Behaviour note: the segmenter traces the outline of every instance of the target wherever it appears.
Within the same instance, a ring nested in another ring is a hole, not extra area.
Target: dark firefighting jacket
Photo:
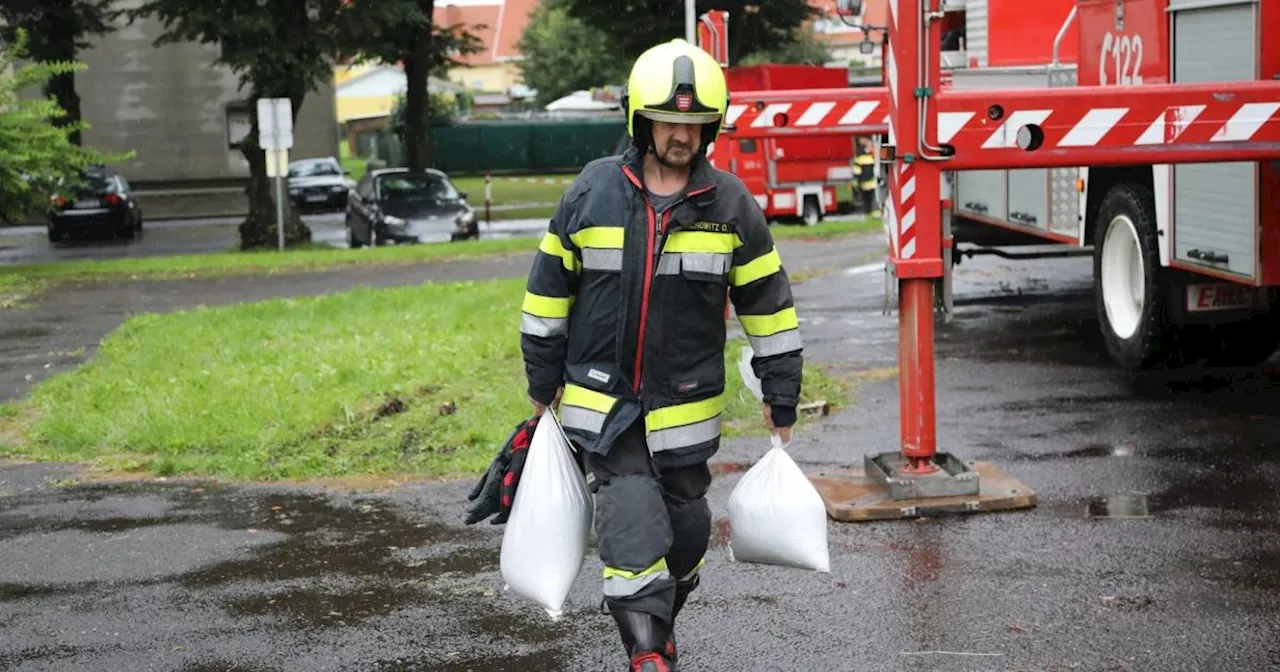
[[[704,461],[718,450],[725,402],[726,294],[730,299],[754,352],[752,368],[761,380],[764,401],[773,407],[776,424],[787,426],[793,419],[801,388],[802,346],[790,285],[761,208],[739,179],[713,167],[704,159],[695,159],[684,198],[659,217],[650,205],[642,181],[642,155],[633,148],[625,154],[592,161],[563,195],[531,267],[522,308],[521,341],[531,398],[549,404],[560,386],[564,387],[558,413],[567,436],[587,450],[604,454],[624,428],[643,417],[649,449],[660,466],[673,467]]]

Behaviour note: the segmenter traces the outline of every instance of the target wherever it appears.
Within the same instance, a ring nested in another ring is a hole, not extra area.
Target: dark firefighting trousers
[[[603,585],[604,599],[610,608],[644,612],[670,623],[678,582],[690,590],[703,564],[711,529],[711,513],[705,495],[713,477],[706,462],[673,469],[658,469],[650,458],[641,418],[623,431],[605,455],[586,452],[586,464],[595,477],[596,505],[595,521],[601,559],[605,564]]]

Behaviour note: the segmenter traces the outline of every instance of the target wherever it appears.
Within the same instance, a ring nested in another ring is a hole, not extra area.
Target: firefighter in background
[[[563,195],[531,268],[522,310],[521,341],[530,396],[536,415],[556,402],[567,437],[584,450],[586,466],[594,477],[596,528],[603,567],[603,601],[615,620],[632,672],[669,672],[677,662],[673,621],[698,583],[711,533],[711,514],[705,495],[713,477],[706,461],[718,451],[725,395],[726,291],[754,351],[753,368],[762,381],[764,422],[784,443],[789,441],[801,387],[802,347],[790,284],[762,211],[737,176],[713,168],[704,152],[719,132],[729,97],[721,66],[704,51],[679,38],[649,49],[634,62],[624,100],[631,143],[625,154],[592,161]]]
[[[875,173],[875,160],[871,139],[860,136],[857,140],[858,151],[854,159],[855,185],[854,201],[855,205],[855,212],[867,216],[875,216],[875,197],[877,186],[877,177]]]

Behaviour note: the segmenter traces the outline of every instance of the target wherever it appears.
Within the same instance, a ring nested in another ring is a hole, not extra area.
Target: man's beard
[[[665,167],[675,169],[682,169],[687,167],[693,162],[694,154],[692,146],[674,141],[669,141],[663,151],[655,152],[655,156],[659,163]],[[679,159],[672,159],[671,154],[676,150],[684,150],[687,154],[687,158]]]

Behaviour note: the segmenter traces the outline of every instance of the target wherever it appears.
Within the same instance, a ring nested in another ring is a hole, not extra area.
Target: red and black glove
[[[497,513],[490,522],[495,525],[507,522],[528,452],[539,418],[536,416],[520,423],[506,441],[484,475],[469,494],[468,500],[476,502],[468,511],[465,523],[470,525]]]

